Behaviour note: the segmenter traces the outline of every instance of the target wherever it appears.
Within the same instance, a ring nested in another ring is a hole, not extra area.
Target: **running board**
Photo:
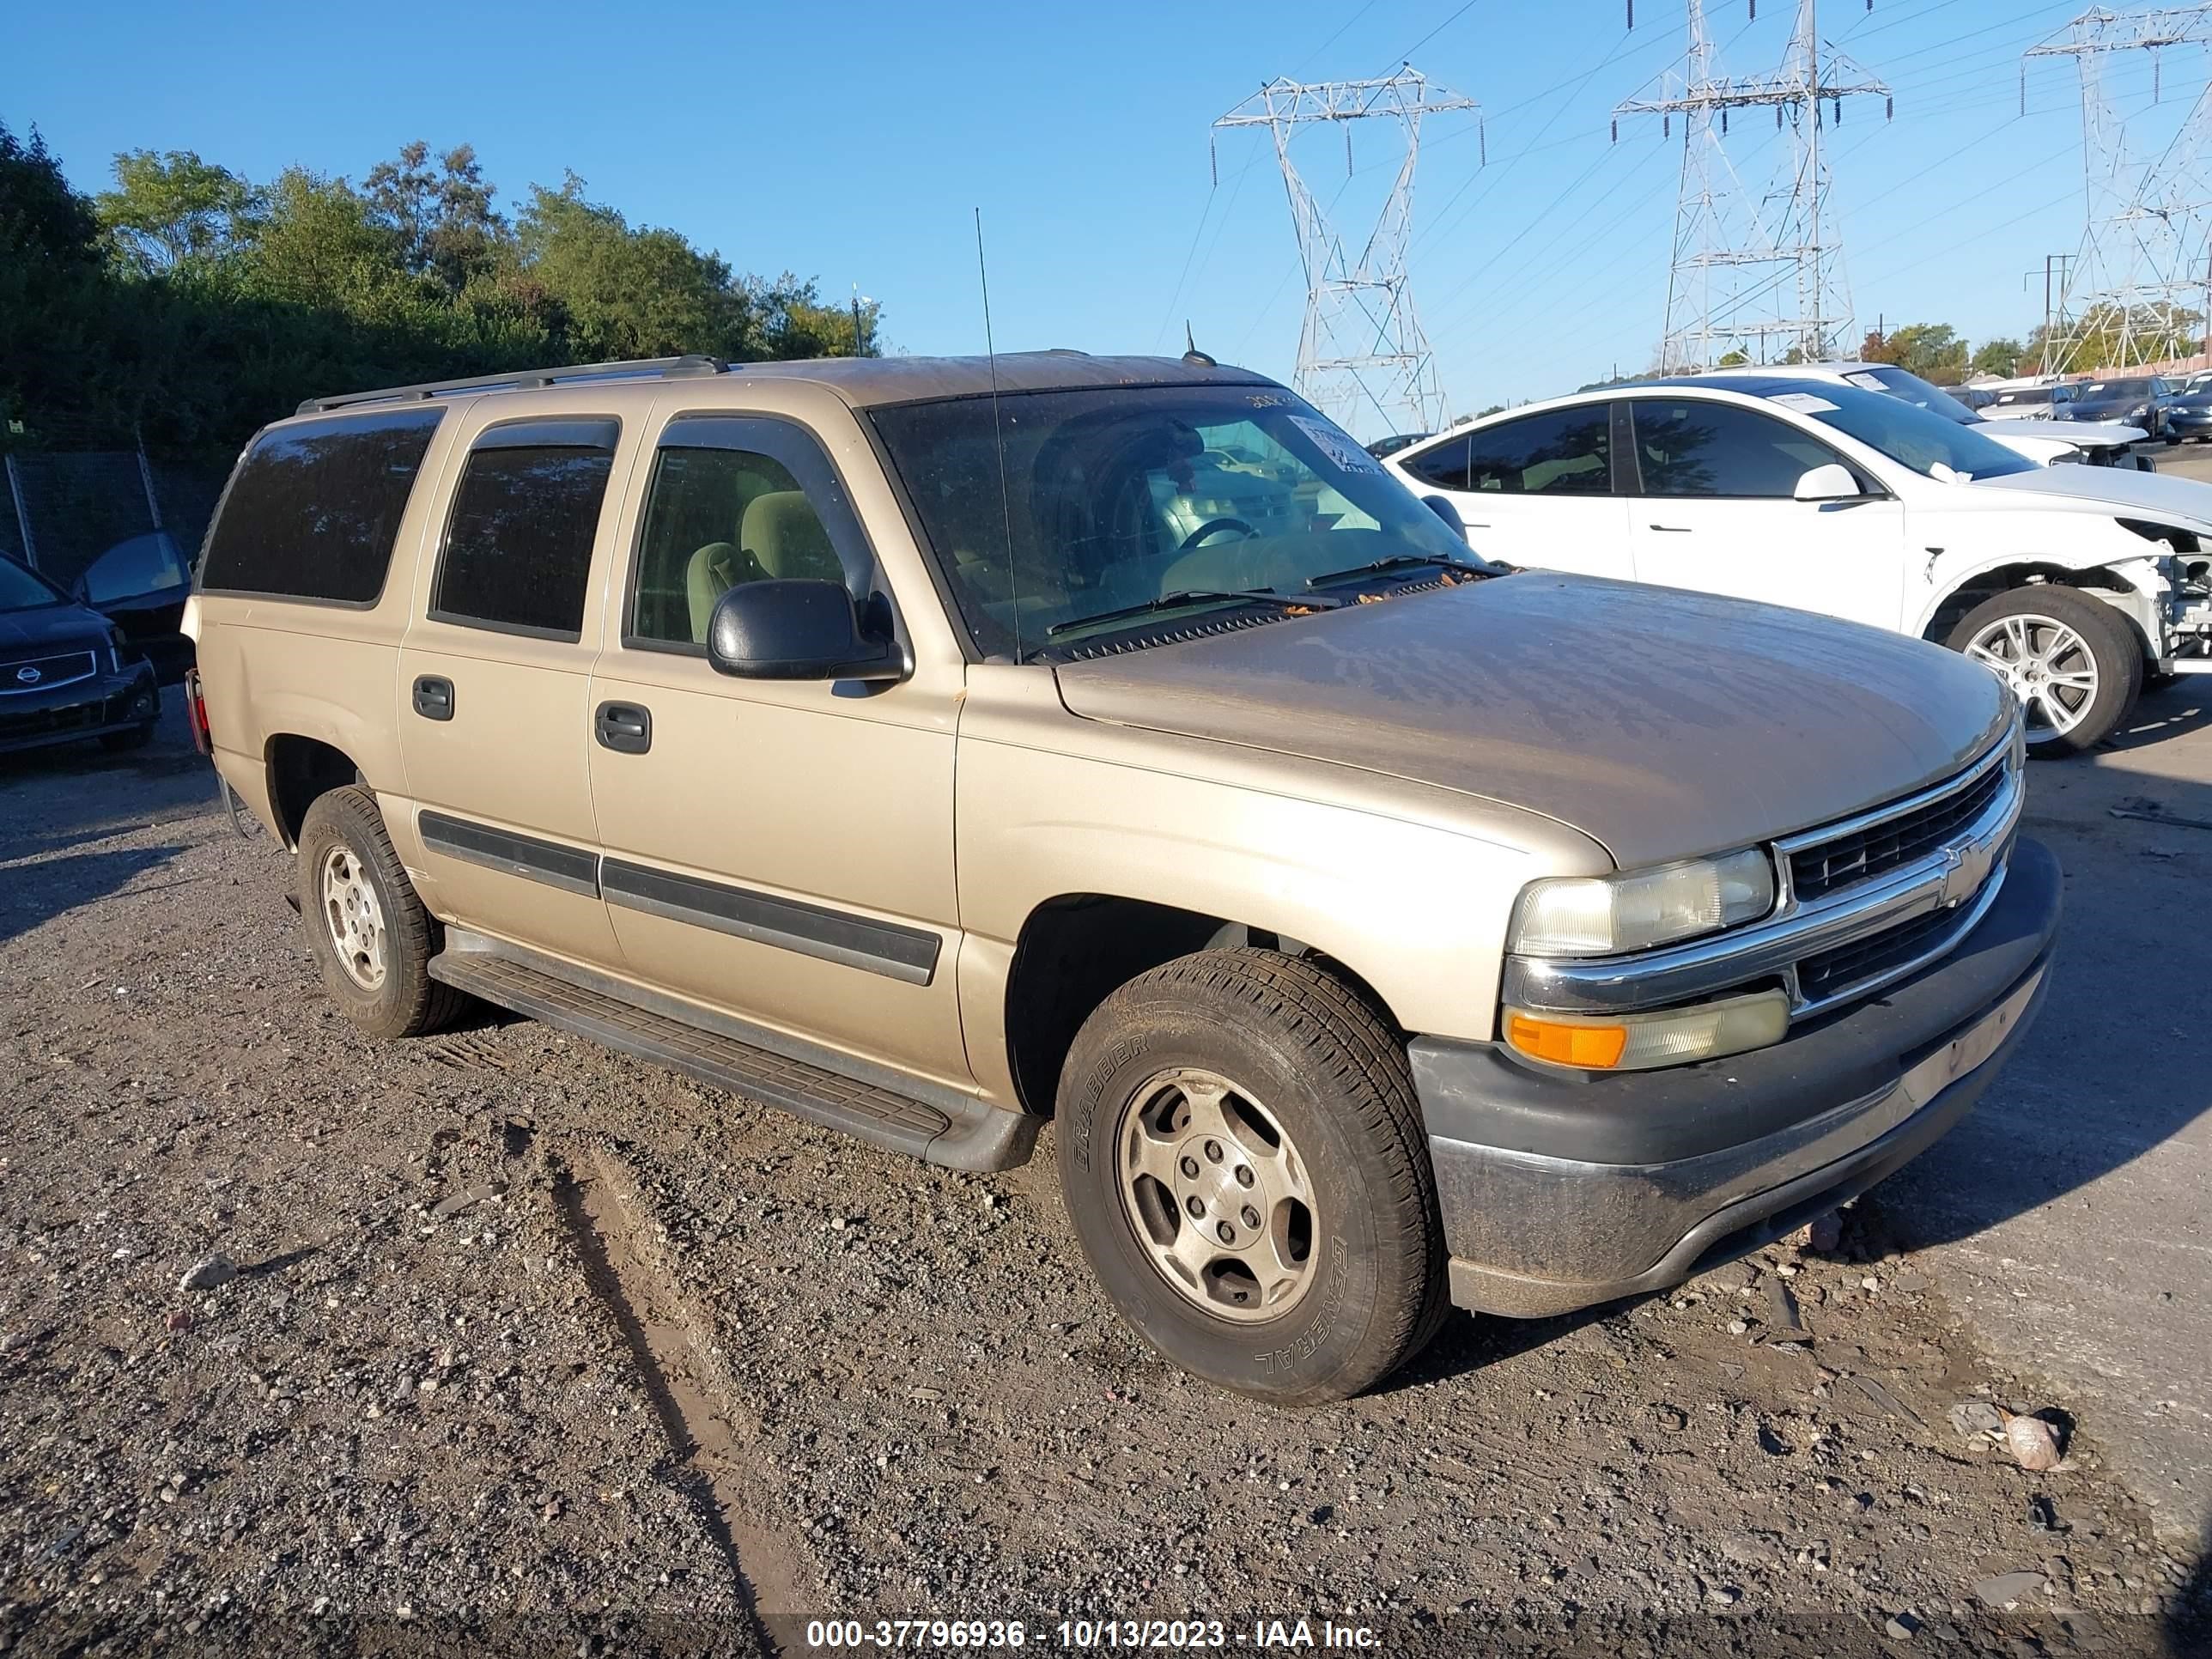
[[[428,964],[431,977],[488,1002],[585,1037],[615,1050],[669,1066],[710,1086],[779,1108],[803,1120],[943,1167],[975,1170],[1000,1170],[1027,1161],[1040,1121],[1030,1114],[998,1109],[972,1096],[933,1088],[933,1101],[799,1056],[801,1052],[828,1058],[817,1046],[746,1025],[483,935],[449,927],[447,949]],[[853,1069],[881,1072],[854,1060]]]

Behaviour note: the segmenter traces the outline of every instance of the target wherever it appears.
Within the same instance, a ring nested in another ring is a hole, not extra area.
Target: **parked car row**
[[[1881,1179],[1944,1133],[1988,1085],[2039,1007],[2061,901],[2056,860],[2020,830],[2027,736],[2104,720],[2112,629],[2177,623],[2152,588],[2189,504],[2089,509],[2068,492],[2097,470],[2049,467],[1893,397],[1823,381],[1757,379],[1611,390],[1413,444],[1386,465],[1285,386],[1216,363],[1048,353],[727,366],[696,359],[329,397],[257,436],[228,488],[186,618],[199,655],[192,702],[226,782],[289,850],[309,947],[335,1004],[380,1038],[431,1031],[479,997],[672,1066],[734,1093],[945,1166],[997,1170],[1024,1160],[1048,1117],[1072,1233],[1131,1329],[1196,1375],[1279,1403],[1327,1401],[1376,1383],[1424,1344],[1449,1307],[1537,1317],[1662,1287],[1777,1238]],[[2023,538],[2063,516],[2095,550],[2042,559],[2044,610],[2006,609],[1978,665],[1915,639],[1905,618],[2014,595]],[[1465,535],[1403,484],[1468,505]],[[1948,563],[1919,548],[1935,532],[1980,551]]]
[[[2212,599],[2202,539],[2212,536],[2212,486],[2118,468],[2039,465],[1987,423],[1949,418],[1889,390],[1872,392],[1840,372],[1799,377],[1763,369],[1613,387],[1494,415],[1395,453],[1383,465],[1455,512],[1475,550],[1520,564],[1718,593],[1824,613],[1948,646],[1984,663],[2010,686],[2026,709],[2027,744],[2040,753],[2081,750],[2109,736],[2126,716],[2147,675],[2212,668]]]

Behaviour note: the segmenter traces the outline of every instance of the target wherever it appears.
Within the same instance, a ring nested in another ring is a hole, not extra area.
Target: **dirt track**
[[[1892,1249],[1917,1231],[1886,1188],[1859,1206],[1831,1257],[1776,1251],[1666,1297],[1529,1326],[1455,1316],[1427,1356],[1388,1391],[1340,1409],[1283,1416],[1213,1392],[1164,1368],[1113,1320],[1063,1232],[1048,1133],[1033,1164],[1002,1177],[952,1176],[863,1149],[527,1023],[496,1021],[430,1042],[379,1046],[345,1026],[315,989],[276,847],[236,838],[175,731],[147,756],[0,760],[0,1632],[20,1651],[253,1650],[446,1644],[466,1628],[495,1650],[800,1650],[810,1616],[1024,1618],[1039,1641],[1066,1616],[1335,1618],[1380,1629],[1388,1643],[1632,1626],[1668,1650],[2013,1652],[2031,1630],[2050,1651],[2185,1651],[2206,1601],[2200,1554],[2118,1477],[2129,1425],[2069,1399],[2021,1346],[1985,1352],[1938,1261]],[[1949,1407],[1978,1399],[2075,1413],[2069,1462],[2038,1477],[1952,1431]],[[217,1290],[181,1295],[179,1275],[217,1251],[240,1270]],[[1978,1583],[2017,1571],[2011,1613],[1978,1600]],[[1784,1341],[1782,1289],[1795,1296],[1807,1340]]]

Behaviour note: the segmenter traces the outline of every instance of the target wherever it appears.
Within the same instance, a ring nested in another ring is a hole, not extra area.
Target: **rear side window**
[[[571,641],[580,638],[592,550],[620,427],[609,419],[517,422],[487,430],[472,449],[457,489],[430,609],[431,617],[446,622]]]
[[[1603,403],[1508,421],[1433,447],[1403,463],[1408,471],[1426,482],[1455,491],[1508,494],[1607,495],[1610,492],[1610,406]]]
[[[236,469],[208,540],[200,576],[202,588],[355,605],[373,605],[383,588],[397,530],[442,410],[416,410],[337,416],[290,423],[262,435]]]

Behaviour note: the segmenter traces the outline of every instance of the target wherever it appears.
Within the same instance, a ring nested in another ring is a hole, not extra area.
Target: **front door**
[[[1511,419],[1428,447],[1401,464],[1419,493],[1442,493],[1450,501],[1464,522],[1470,547],[1480,555],[1522,566],[1628,580],[1632,569],[1626,503],[1613,492],[1611,404],[1600,400]]]
[[[1704,398],[1630,399],[1638,493],[1629,500],[1636,577],[1638,580],[1795,607],[1894,630],[1902,623],[1904,508],[1886,495],[1828,501],[1798,501],[1792,495],[1801,477],[1814,468],[1844,459],[1812,434],[1760,411]]]
[[[861,601],[890,605],[886,582],[833,464],[810,430],[782,418],[678,414],[659,434],[639,521],[623,538],[635,550],[590,697],[623,723],[592,744],[589,767],[605,858],[601,876],[613,926],[632,973],[665,992],[957,1086],[969,1086],[957,1002],[957,915],[953,870],[953,748],[961,682],[957,664],[927,669],[896,685],[732,679],[711,667],[704,644],[714,602],[733,585],[775,578],[837,580]]]
[[[592,580],[610,483],[628,464],[617,419],[581,414],[488,422],[469,438],[447,525],[402,646],[398,694],[402,755],[435,907],[465,925],[590,963],[611,961],[617,948],[596,878],[598,850],[587,753],[591,744],[590,671],[601,646],[604,583]]]

